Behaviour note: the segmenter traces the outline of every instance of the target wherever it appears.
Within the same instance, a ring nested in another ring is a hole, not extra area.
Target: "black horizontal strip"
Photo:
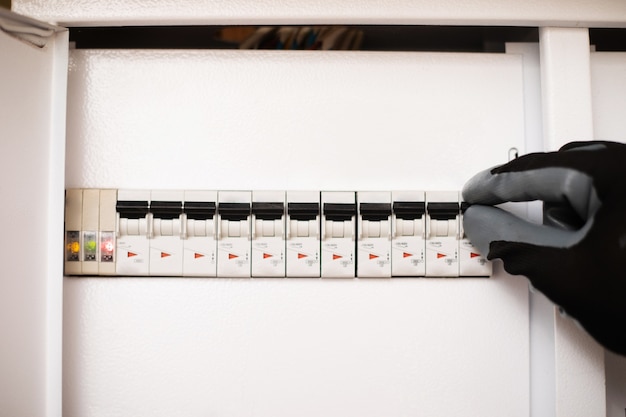
[[[188,219],[199,220],[203,220],[212,219],[216,212],[216,207],[217,207],[215,202],[185,202],[183,210],[186,215]]]
[[[356,204],[350,203],[324,203],[324,215],[326,220],[335,221],[347,221],[352,219],[352,217],[356,215]]]
[[[370,221],[380,221],[387,220],[391,214],[391,203],[360,203],[359,207],[359,211],[361,216],[363,220]]]
[[[341,25],[341,27],[363,33],[363,40],[360,45],[359,50],[380,51],[430,51],[453,52],[505,52],[505,44],[509,42],[539,42],[538,27],[496,26],[424,25]],[[259,26],[194,25],[196,26],[110,26],[70,27],[70,41],[79,49],[239,49],[242,42],[254,34]],[[594,33],[592,28],[591,38],[596,40],[599,50],[605,50],[602,44],[616,44],[623,48],[623,44],[618,40],[624,33],[617,30]],[[281,50],[275,42],[270,41],[261,43],[260,48]],[[316,30],[321,27],[306,25]],[[275,29],[287,27],[275,25]]]
[[[280,202],[252,202],[252,212],[257,219],[264,220],[277,220],[281,219],[284,214],[284,203]]]
[[[183,211],[182,201],[150,201],[150,211],[155,218],[166,219],[171,219],[178,218]]]
[[[450,220],[455,218],[459,213],[459,204],[451,202],[429,202],[427,206],[427,210],[431,218],[435,220]]]
[[[145,217],[149,212],[149,201],[138,201],[122,200],[116,202],[116,210],[122,218],[137,219]]]
[[[249,203],[218,203],[218,212],[221,218],[225,220],[234,221],[241,221],[247,219],[251,212],[251,207]]]
[[[301,203],[288,203],[288,213],[291,219],[295,220],[304,221],[308,221],[316,219],[320,212],[320,203],[307,203],[303,202]]]
[[[425,214],[426,208],[425,202],[421,201],[397,201],[393,203],[393,211],[396,217],[405,220],[413,220],[421,218]]]

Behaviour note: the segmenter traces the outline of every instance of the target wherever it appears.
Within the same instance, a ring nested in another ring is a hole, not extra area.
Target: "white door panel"
[[[523,278],[505,276],[498,264],[493,279],[291,280],[72,278],[65,279],[65,415],[70,416],[205,416],[434,415],[529,416],[529,334],[527,284]],[[71,52],[66,187],[170,189],[327,190],[460,189],[466,179],[478,170],[507,160],[510,147],[525,151],[522,58],[516,55],[419,53],[343,53],[208,51],[137,51],[77,50]]]
[[[2,335],[0,346],[0,414],[10,416],[61,416],[61,362],[62,262],[59,238],[63,233],[63,190],[65,127],[65,111],[68,35],[66,31],[0,10],[0,127],[0,167],[2,204],[0,224],[3,234],[0,250],[0,261],[3,266],[0,282],[0,331]]]

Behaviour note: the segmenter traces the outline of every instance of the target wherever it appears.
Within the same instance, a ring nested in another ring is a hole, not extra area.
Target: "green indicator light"
[[[91,252],[95,252],[97,247],[97,245],[95,241],[89,241],[85,242],[85,250]]]

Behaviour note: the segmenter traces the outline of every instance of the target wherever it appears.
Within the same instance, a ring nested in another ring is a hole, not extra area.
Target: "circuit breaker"
[[[117,244],[116,248],[117,254],[116,275],[137,276],[150,275],[150,253],[151,223],[152,215],[150,211],[150,190],[118,190],[118,196],[116,205],[117,219],[116,231],[117,237]]]
[[[426,228],[426,275],[436,277],[459,277],[459,244],[460,212],[458,196],[458,192],[426,192],[427,207]]]
[[[315,278],[320,277],[321,272],[320,267],[320,193],[313,191],[290,191],[286,192],[287,208],[286,261],[286,273],[288,277],[310,277]]]
[[[218,224],[219,228],[218,237],[218,276],[227,277],[251,277],[251,272],[250,256],[251,246],[250,224],[251,214],[251,191],[219,191],[218,196]]]
[[[217,191],[203,190],[184,191],[182,231],[181,237],[183,241],[183,276],[202,276],[213,277],[217,276]]]
[[[392,276],[391,259],[391,252],[392,226],[391,217],[392,213],[391,204],[391,192],[357,192],[358,213],[357,268],[359,277],[387,278]]]
[[[285,191],[253,191],[252,196],[252,277],[285,277],[286,272],[285,259]]]
[[[327,278],[350,278],[356,276],[356,252],[355,248],[356,238],[356,211],[355,192],[331,192],[321,192],[322,216],[322,243],[321,276]]]
[[[154,276],[180,276],[183,272],[183,241],[182,237],[183,209],[183,203],[184,191],[151,191],[150,211],[152,215],[151,224],[150,252],[149,273]]]
[[[392,276],[407,277],[414,276],[418,277],[426,275],[425,250],[425,218],[426,212],[425,193],[421,191],[398,191],[392,193]]]
[[[66,196],[64,259],[66,276],[166,276],[256,278],[313,278],[472,277],[491,276],[491,265],[469,241],[462,228],[462,216],[468,205],[461,201],[458,191],[252,191],[67,189]]]

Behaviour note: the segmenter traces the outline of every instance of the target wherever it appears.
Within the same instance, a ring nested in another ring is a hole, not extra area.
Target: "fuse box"
[[[462,230],[462,216],[468,205],[461,201],[458,191],[256,191],[68,189],[66,193],[64,273],[71,276],[146,276],[318,278],[465,277],[485,277],[491,275],[491,263],[476,250]]]

